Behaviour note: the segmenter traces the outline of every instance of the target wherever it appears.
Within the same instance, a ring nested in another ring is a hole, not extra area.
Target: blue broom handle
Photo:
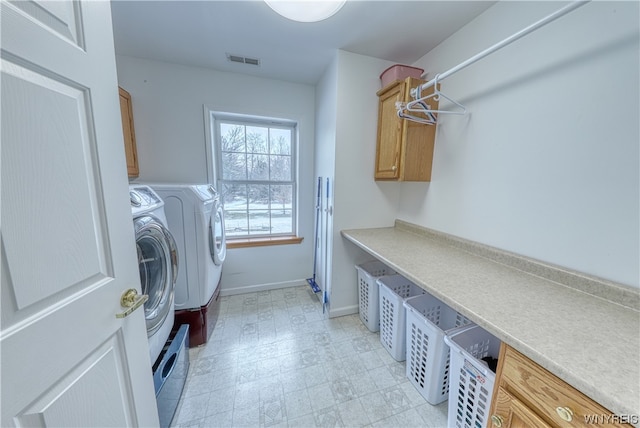
[[[315,283],[316,272],[317,256],[319,240],[319,233],[320,213],[321,205],[320,207],[321,195],[321,189],[322,177],[318,177],[317,195],[315,227],[315,240],[313,270],[313,280]]]
[[[326,182],[326,196],[327,202],[329,199],[329,177],[327,177]],[[327,208],[328,210],[328,205]]]

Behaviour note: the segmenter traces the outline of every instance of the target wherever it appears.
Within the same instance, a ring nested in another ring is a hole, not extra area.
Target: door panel
[[[21,10],[26,15],[38,22],[44,28],[46,28],[79,47],[84,48],[82,37],[82,30],[79,19],[80,15],[80,3],[58,1],[42,2],[37,2],[29,0],[23,0],[21,1],[11,1],[12,5]]]
[[[3,164],[4,179],[2,185],[3,202],[12,208],[3,212],[3,238],[11,276],[15,282],[24,285],[14,289],[18,311],[58,293],[68,294],[101,281],[112,274],[111,262],[106,258],[105,240],[101,225],[106,222],[105,214],[93,195],[101,194],[99,180],[94,167],[97,163],[95,141],[87,131],[92,120],[90,109],[85,102],[86,90],[80,90],[8,61],[2,61],[2,110],[6,112],[2,130],[3,140],[2,155],[11,161]],[[55,228],[49,221],[43,221],[43,214],[55,217]],[[25,194],[26,189],[43,189],[34,195]],[[40,174],[47,176],[45,187]],[[31,226],[23,231],[25,222]],[[34,261],[40,267],[34,270]],[[75,263],[67,263],[70,257]],[[64,212],[73,206],[70,213]],[[46,191],[53,188],[56,192]],[[22,108],[11,108],[18,105]],[[10,138],[17,135],[21,138]]]
[[[505,424],[505,427],[514,428],[551,428],[548,424],[532,410],[527,407],[519,400],[508,392],[503,387],[498,387],[495,399],[495,414],[499,416]]]
[[[11,2],[0,0],[1,38],[1,180],[1,281],[0,368],[1,426],[158,426],[158,419],[143,309],[139,309],[126,318],[117,319],[115,314],[123,311],[119,298],[126,289],[140,287],[121,125],[109,1]]]
[[[47,392],[25,408],[24,412],[16,416],[16,420],[25,426],[31,426],[86,427],[94,425],[96,420],[106,421],[104,426],[122,427],[131,426],[134,419],[120,404],[120,397],[130,395],[126,371],[122,363],[120,356],[123,350],[122,338],[119,334],[113,336],[105,343],[95,350],[68,374],[51,387]],[[104,406],[93,406],[95,402],[104,403]],[[70,414],[68,409],[78,409]],[[91,408],[90,412],[81,410]]]

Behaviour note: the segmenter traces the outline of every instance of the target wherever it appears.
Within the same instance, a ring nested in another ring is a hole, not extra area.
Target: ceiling
[[[338,49],[404,64],[412,64],[453,33],[491,6],[496,1],[398,1],[350,0],[334,17],[315,23],[297,23],[284,18],[272,11],[263,1],[247,0],[223,1],[145,1],[118,0],[111,2],[116,54],[265,77],[313,85],[318,81]],[[229,62],[227,54],[260,59],[260,66]]]

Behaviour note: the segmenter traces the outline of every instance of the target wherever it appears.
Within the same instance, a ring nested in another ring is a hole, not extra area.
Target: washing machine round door
[[[218,198],[217,197],[214,201],[212,212],[209,224],[209,246],[212,259],[216,265],[221,265],[224,261],[226,257],[226,236],[225,231],[223,207]]]
[[[145,316],[148,336],[153,335],[162,325],[173,305],[173,292],[175,279],[177,275],[177,251],[173,237],[164,225],[158,220],[151,216],[141,216],[134,221],[140,278],[143,293],[150,297],[144,305]]]

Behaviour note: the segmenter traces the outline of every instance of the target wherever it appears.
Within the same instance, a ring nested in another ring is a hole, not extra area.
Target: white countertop
[[[640,415],[640,290],[576,273],[487,247],[397,221],[395,227],[341,231],[344,237],[417,284],[497,337],[608,409],[617,415]]]

